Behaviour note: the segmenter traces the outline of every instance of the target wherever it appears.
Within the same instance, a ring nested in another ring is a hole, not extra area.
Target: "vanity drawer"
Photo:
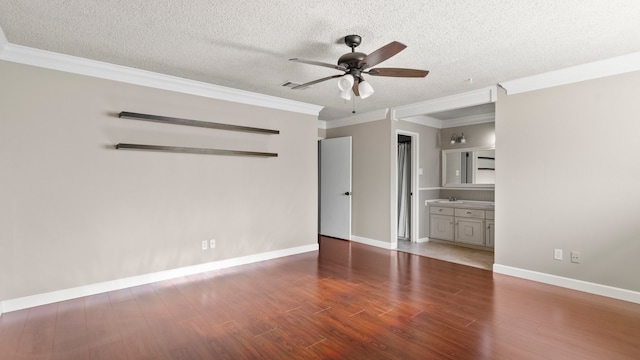
[[[458,217],[466,217],[479,218],[484,219],[485,215],[485,211],[483,210],[466,209],[460,208],[456,208],[455,211],[455,216]]]
[[[485,218],[488,219],[494,219],[494,211],[485,211]]]
[[[430,211],[431,214],[452,215],[454,215],[454,208],[444,207],[439,207],[431,206],[429,211]]]

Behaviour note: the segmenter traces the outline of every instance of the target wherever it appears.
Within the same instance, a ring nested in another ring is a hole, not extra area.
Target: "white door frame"
[[[395,174],[395,186],[393,190],[392,203],[392,224],[396,224],[392,228],[392,237],[391,241],[396,245],[392,247],[397,249],[397,228],[398,218],[397,209],[398,199],[397,194],[399,185],[397,181],[398,175],[398,150],[397,143],[398,135],[411,136],[411,218],[410,242],[418,242],[419,238],[418,204],[419,198],[418,186],[419,182],[418,166],[419,162],[419,133],[396,129],[393,143],[394,151],[394,159],[393,163],[395,164],[393,174]]]

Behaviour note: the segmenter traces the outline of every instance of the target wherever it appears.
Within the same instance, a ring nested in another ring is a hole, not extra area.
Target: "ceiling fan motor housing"
[[[359,52],[352,52],[343,55],[339,58],[337,63],[342,66],[343,65],[347,67],[349,69],[358,68],[358,63],[364,59],[367,55],[367,54]]]

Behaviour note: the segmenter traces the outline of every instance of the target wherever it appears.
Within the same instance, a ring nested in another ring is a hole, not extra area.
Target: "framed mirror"
[[[495,148],[465,148],[463,149],[442,150],[442,179],[443,187],[460,187],[495,188]]]

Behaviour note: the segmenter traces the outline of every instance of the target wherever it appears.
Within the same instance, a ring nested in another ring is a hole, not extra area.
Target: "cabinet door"
[[[486,221],[485,232],[485,246],[493,248],[494,246],[494,220],[488,220]]]
[[[455,241],[467,244],[477,245],[484,246],[484,220],[469,218],[456,218],[455,237]]]
[[[430,233],[429,237],[437,239],[453,241],[453,216],[431,215],[430,217]]]

